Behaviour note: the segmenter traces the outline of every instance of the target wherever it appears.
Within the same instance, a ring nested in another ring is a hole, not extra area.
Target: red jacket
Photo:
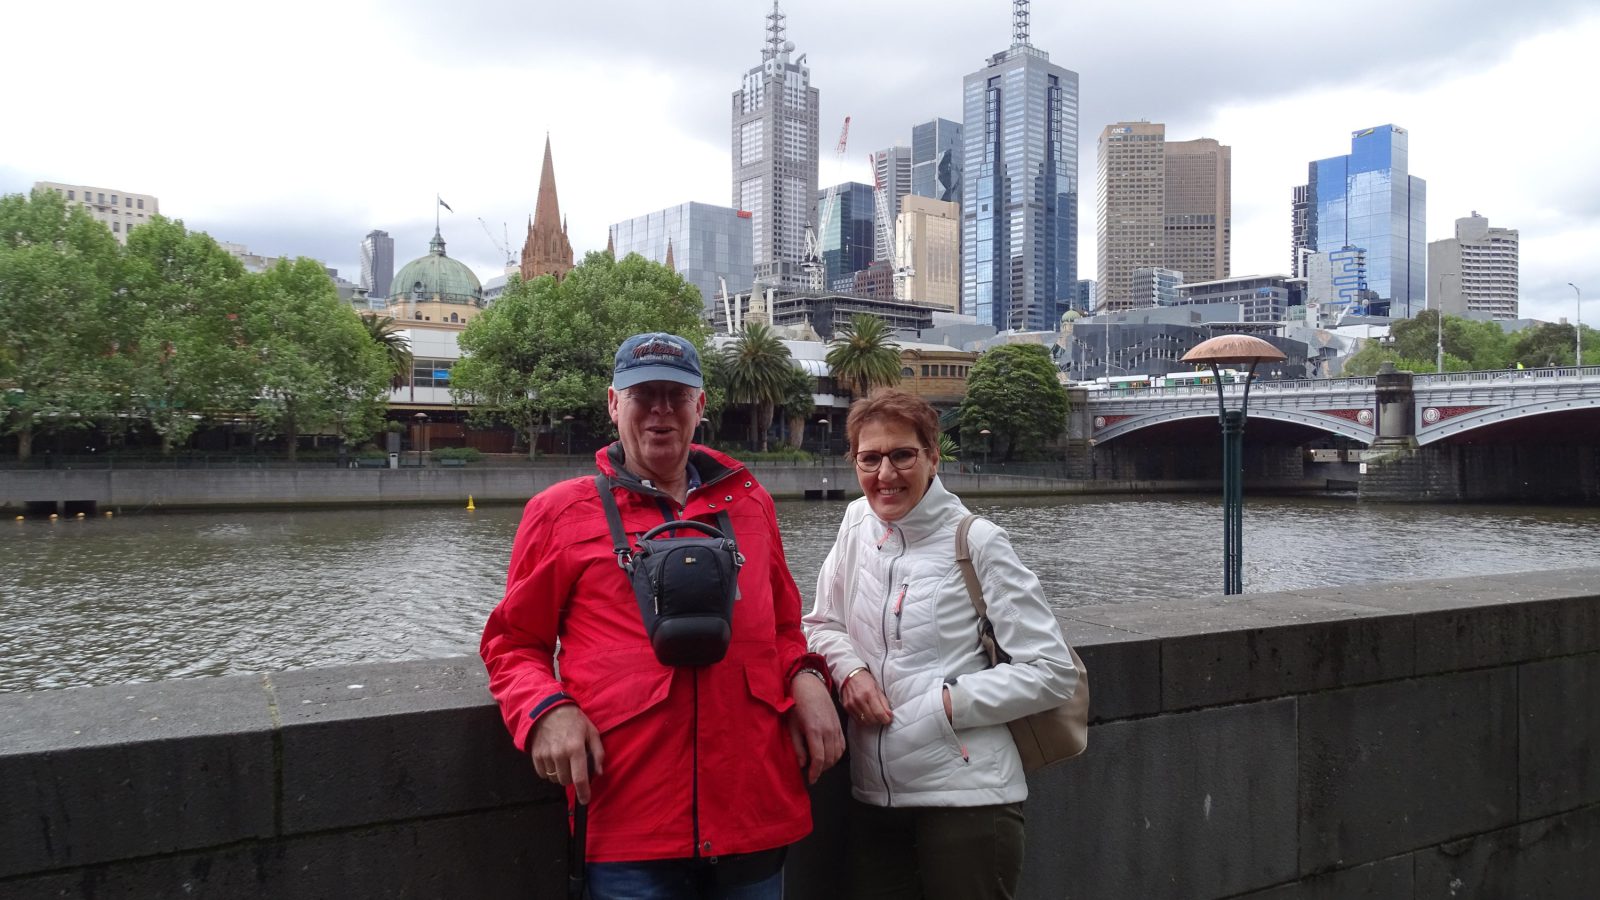
[[[597,466],[611,478],[625,530],[632,539],[669,518],[695,519],[715,526],[718,511],[728,512],[745,563],[740,573],[731,644],[723,661],[698,669],[662,667],[653,655],[630,583],[616,562],[613,544],[592,476],[568,480],[543,491],[528,503],[513,547],[505,598],[489,618],[479,649],[489,672],[489,684],[517,746],[527,752],[533,724],[549,709],[574,701],[601,733],[605,773],[593,782],[588,824],[588,860],[605,862],[726,855],[770,849],[793,842],[810,831],[809,801],[803,775],[782,717],[792,704],[788,682],[804,662],[822,668],[820,659],[807,656],[798,592],[786,565],[771,498],[738,461],[696,445],[689,458],[703,481],[681,507],[621,467],[621,445],[615,444],[596,454]],[[554,656],[557,637],[561,643],[558,678]]]

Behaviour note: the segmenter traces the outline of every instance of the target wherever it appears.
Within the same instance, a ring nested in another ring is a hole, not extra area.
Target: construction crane
[[[876,217],[880,224],[879,230],[888,259],[883,261],[892,268],[894,299],[907,300],[907,280],[915,273],[910,263],[911,253],[909,237],[905,257],[905,265],[896,265],[895,257],[899,255],[896,243],[895,223],[890,214],[889,200],[884,182],[883,173],[893,161],[893,156],[885,156],[886,165],[880,167],[878,154],[868,154],[874,174],[874,197]]]
[[[518,264],[517,255],[513,252],[509,241],[508,226],[503,222],[503,239],[494,238],[491,230],[487,223],[479,216],[477,220],[492,243],[502,254],[505,258],[505,270],[508,275]]]
[[[818,225],[814,228],[808,224],[806,230],[806,254],[801,267],[808,272],[811,290],[819,292],[824,289],[825,266],[822,259],[820,244],[820,235],[826,233],[832,218],[836,204],[839,184],[836,182],[828,187],[818,217]],[[846,115],[836,149],[836,168],[842,167],[851,119]]]

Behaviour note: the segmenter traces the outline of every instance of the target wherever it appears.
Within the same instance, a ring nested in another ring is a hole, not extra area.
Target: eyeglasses
[[[874,451],[864,451],[853,454],[853,458],[858,469],[864,472],[877,472],[886,458],[893,468],[899,470],[908,470],[916,464],[924,448],[908,447],[900,447],[885,453]]]
[[[628,388],[623,392],[629,401],[648,409],[664,404],[674,409],[679,409],[693,403],[698,394],[698,390],[685,386],[671,388]]]

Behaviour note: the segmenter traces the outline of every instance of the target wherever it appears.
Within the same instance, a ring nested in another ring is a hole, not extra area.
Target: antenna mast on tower
[[[1013,46],[1029,46],[1029,0],[1013,0]]]

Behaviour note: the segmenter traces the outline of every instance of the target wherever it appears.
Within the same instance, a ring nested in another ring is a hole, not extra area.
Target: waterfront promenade
[[[1600,732],[1600,568],[1138,603],[1078,607],[1058,613],[1094,679],[1094,722],[1088,754],[1032,777],[1024,898],[1297,898],[1590,897],[1600,872]],[[0,897],[562,897],[565,871],[562,802],[510,746],[473,657],[0,696]],[[814,791],[818,831],[790,856],[790,896],[804,899],[840,896],[842,768]]]

